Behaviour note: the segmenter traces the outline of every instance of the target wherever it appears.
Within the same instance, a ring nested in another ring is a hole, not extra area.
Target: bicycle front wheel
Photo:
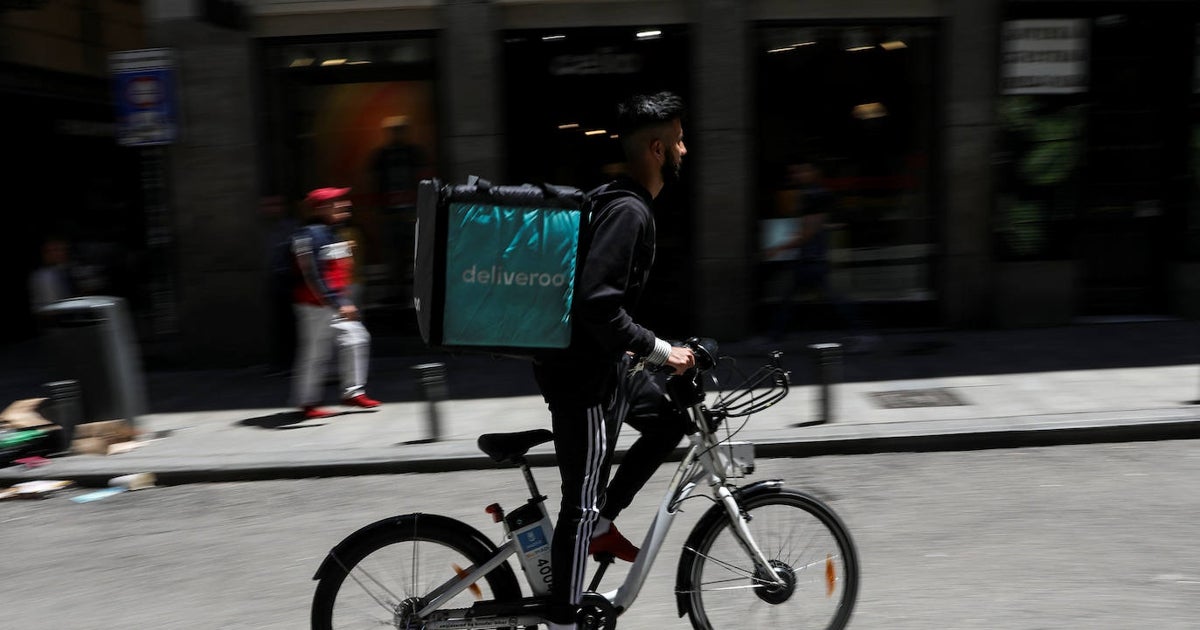
[[[768,572],[756,567],[722,506],[715,506],[701,519],[685,544],[678,585],[681,606],[685,606],[694,629],[721,630],[738,627],[753,628],[841,629],[846,626],[856,599],[859,575],[856,553],[851,538],[838,517],[820,501],[803,493],[779,488],[761,489],[739,498],[739,503],[747,518],[750,535],[784,583],[773,584]]]
[[[430,592],[490,557],[494,550],[476,530],[458,521],[434,515],[415,514],[377,522],[355,533],[331,552],[320,570],[312,607],[312,630],[339,630],[423,627],[416,613],[425,603]],[[506,563],[443,605],[443,609],[466,608],[481,600],[509,601],[521,598],[520,585]]]

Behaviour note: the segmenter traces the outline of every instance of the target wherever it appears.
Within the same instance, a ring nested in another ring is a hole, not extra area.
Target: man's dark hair
[[[684,110],[682,98],[670,92],[665,91],[650,95],[635,95],[618,105],[615,130],[621,137],[626,137],[646,128],[666,123],[683,116]]]

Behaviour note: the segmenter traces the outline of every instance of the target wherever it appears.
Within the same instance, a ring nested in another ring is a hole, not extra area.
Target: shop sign
[[[109,62],[113,83],[117,138],[118,143],[125,146],[148,146],[169,144],[177,138],[178,130],[177,117],[178,107],[175,94],[176,74],[173,51],[164,48],[113,52],[109,55]]]
[[[622,53],[609,50],[598,50],[592,53],[582,54],[567,54],[555,56],[550,60],[549,69],[550,74],[555,76],[572,75],[626,74],[634,74],[640,71],[642,66],[642,60],[641,55],[634,53]]]
[[[1087,21],[1083,19],[1048,19],[1044,20],[1012,20],[1004,22],[1002,31],[1001,90],[1002,94],[1060,94],[1079,93],[1087,91],[1088,41]]]

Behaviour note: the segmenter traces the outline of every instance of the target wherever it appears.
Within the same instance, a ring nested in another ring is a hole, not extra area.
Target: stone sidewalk
[[[765,362],[768,348],[781,349],[794,383],[787,399],[747,420],[729,422],[735,439],[755,442],[758,457],[800,456],[905,450],[966,449],[1103,441],[1200,437],[1200,375],[1197,324],[1180,320],[1005,331],[894,331],[885,333],[874,352],[844,356],[838,382],[826,388],[819,384],[809,343],[838,340],[830,333],[802,334],[775,345],[729,343],[721,351],[731,357],[721,372],[727,385]],[[525,364],[519,360],[467,355],[412,354],[376,357],[372,362],[371,395],[386,401],[378,410],[351,410],[332,418],[305,422],[296,411],[280,405],[287,395],[288,378],[268,375],[260,368],[146,374],[150,412],[135,419],[146,443],[126,454],[57,456],[46,466],[28,471],[15,466],[0,471],[0,487],[31,479],[71,479],[83,485],[104,485],[110,477],[139,472],[155,472],[161,484],[463,469],[494,466],[474,445],[478,434],[548,427],[549,417]],[[413,366],[433,362],[446,365],[449,399],[432,404],[421,399]],[[539,466],[554,462],[549,445],[534,449],[531,460]],[[821,401],[831,395],[832,417],[823,423]],[[618,442],[619,455],[637,434],[627,429]],[[20,379],[6,378],[1,393],[21,387]]]

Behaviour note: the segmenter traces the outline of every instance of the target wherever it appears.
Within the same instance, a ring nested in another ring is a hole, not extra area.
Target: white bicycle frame
[[[724,507],[732,525],[732,530],[755,564],[758,575],[770,577],[771,583],[764,579],[758,583],[782,586],[784,582],[753,539],[747,526],[747,522],[727,482],[734,463],[729,452],[713,434],[703,430],[689,436],[692,445],[677,469],[657,513],[646,534],[639,554],[622,584],[618,588],[600,594],[619,611],[628,610],[638,596],[682,502],[689,497],[700,483],[707,480],[713,489],[714,498]],[[509,559],[516,551],[516,541],[510,538],[485,563],[471,568],[459,577],[450,580],[430,593],[430,599],[417,613],[427,630],[489,628],[499,625],[513,626],[534,625],[547,622],[541,615],[525,614],[496,616],[483,614],[469,619],[464,618],[465,609],[440,610],[441,606]],[[699,427],[707,426],[702,405],[695,405],[691,411]]]

